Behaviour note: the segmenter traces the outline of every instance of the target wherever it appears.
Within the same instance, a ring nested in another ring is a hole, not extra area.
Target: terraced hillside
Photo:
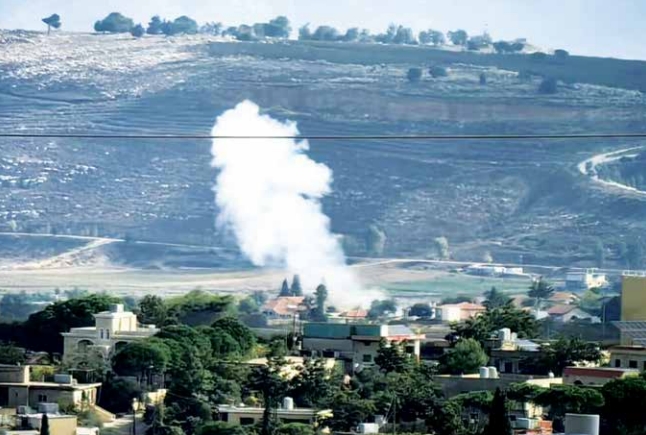
[[[170,38],[64,34],[47,37],[38,33],[0,32],[0,125],[5,132],[127,134],[154,133],[208,134],[216,116],[244,99],[252,99],[273,116],[297,121],[301,132],[308,134],[439,134],[636,132],[645,130],[646,99],[640,91],[645,63],[583,58],[538,62],[524,57],[451,53],[420,47],[409,48],[350,44],[238,43],[216,41],[204,36]],[[446,142],[369,140],[361,142],[311,142],[311,155],[334,170],[334,193],[323,202],[335,232],[343,235],[351,255],[364,255],[367,228],[374,223],[387,234],[384,256],[421,256],[430,254],[434,237],[447,236],[454,258],[478,260],[490,252],[496,261],[525,261],[559,264],[591,264],[594,245],[602,239],[612,260],[619,242],[643,233],[646,202],[642,196],[596,182],[576,166],[597,154],[643,145],[635,140]],[[29,139],[0,139],[0,231],[69,234],[177,244],[234,247],[230,237],[216,230],[208,141]],[[143,265],[149,256],[163,266],[164,251],[131,248],[110,250],[110,262]],[[435,79],[426,74],[418,84],[405,79],[409,67],[446,66],[449,76]],[[538,95],[540,73],[562,78],[558,94]],[[0,248],[6,259],[14,258],[15,249]],[[182,264],[174,254],[172,265]],[[479,84],[483,72],[487,83]]]

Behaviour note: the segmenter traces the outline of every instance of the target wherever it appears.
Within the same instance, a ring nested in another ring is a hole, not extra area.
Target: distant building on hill
[[[283,323],[291,321],[301,313],[305,308],[303,304],[305,298],[302,296],[280,296],[266,302],[261,308],[261,312],[267,319],[270,324]]]
[[[563,383],[567,385],[575,385],[599,387],[604,385],[612,380],[621,379],[632,376],[638,376],[641,372],[635,369],[608,367],[565,367],[563,374]]]
[[[565,280],[565,287],[569,290],[586,290],[594,288],[604,287],[607,283],[606,275],[595,271],[595,269],[589,269],[585,271],[567,272]]]
[[[595,316],[573,305],[557,305],[550,308],[547,312],[549,314],[550,318],[557,322],[566,323],[575,320],[587,320],[593,323],[600,323],[601,319],[597,316]]]
[[[447,323],[463,321],[478,316],[486,311],[486,307],[480,304],[476,304],[468,302],[463,302],[456,304],[449,304],[441,305],[436,308],[437,317]]]
[[[285,397],[281,406],[272,411],[272,417],[278,421],[284,423],[301,423],[310,425],[331,416],[331,410],[319,410],[312,408],[295,408],[293,398]],[[217,409],[220,421],[234,425],[247,426],[252,426],[262,421],[264,409],[263,407],[227,405],[218,405]]]
[[[417,334],[405,325],[384,325],[351,323],[347,324],[335,323],[305,323],[303,333],[302,350],[306,355],[319,356],[344,360],[347,364],[348,371],[374,366],[374,361],[382,339],[389,343],[402,343],[405,347],[404,351],[414,358],[419,359],[420,353],[420,341],[426,337],[421,334]]]
[[[536,358],[540,350],[540,345],[530,340],[518,338],[516,333],[511,332],[509,328],[504,328],[498,331],[498,336],[494,339],[490,340],[486,343],[486,347],[489,348],[490,356],[490,365],[496,368],[502,374],[518,374],[524,372],[523,364],[528,359]]]
[[[63,333],[64,341],[64,358],[86,352],[92,349],[97,350],[106,357],[110,355],[121,347],[129,343],[153,336],[159,331],[154,325],[140,325],[135,314],[124,310],[124,305],[116,304],[108,311],[95,314],[95,326],[89,327],[72,328],[69,332]]]

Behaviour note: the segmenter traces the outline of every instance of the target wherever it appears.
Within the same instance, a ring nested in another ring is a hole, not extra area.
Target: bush
[[[538,93],[543,94],[553,94],[557,93],[558,89],[558,87],[557,80],[553,78],[545,78],[540,84],[538,88]]]
[[[433,66],[429,68],[429,73],[433,78],[446,77],[448,76],[448,72],[447,72],[446,68],[445,68],[441,66]]]
[[[569,56],[569,52],[565,50],[561,49],[556,49],[554,52],[554,57],[559,60],[563,60],[568,58]]]
[[[107,17],[102,20],[97,21],[94,25],[94,30],[97,32],[122,33],[130,32],[134,28],[134,23],[132,19],[124,16],[120,13],[116,12],[111,12]]]
[[[198,34],[198,26],[196,21],[187,16],[180,16],[172,22],[170,27],[172,35],[179,34]]]
[[[410,82],[418,82],[421,80],[422,76],[422,69],[420,68],[410,68],[407,73],[407,77]]]
[[[530,59],[536,61],[538,61],[543,60],[547,58],[547,54],[546,54],[542,52],[535,52],[530,55]]]

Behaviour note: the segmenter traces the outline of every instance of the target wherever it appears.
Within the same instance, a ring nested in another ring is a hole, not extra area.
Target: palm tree
[[[539,277],[538,279],[533,281],[530,287],[529,286],[528,296],[535,299],[536,303],[535,308],[537,311],[540,307],[540,302],[551,297],[555,290],[553,286],[548,282],[543,279],[543,277]]]

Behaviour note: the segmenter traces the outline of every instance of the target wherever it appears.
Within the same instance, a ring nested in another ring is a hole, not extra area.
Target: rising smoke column
[[[214,189],[219,213],[217,220],[218,225],[232,230],[241,251],[257,266],[281,266],[291,273],[299,273],[306,288],[313,289],[324,279],[332,300],[347,305],[364,299],[356,292],[361,288],[352,271],[345,264],[344,254],[336,236],[330,232],[330,219],[323,213],[320,199],[331,192],[332,172],[328,167],[309,158],[305,153],[309,148],[308,142],[288,139],[214,139],[212,147],[212,166],[219,171]],[[295,136],[299,133],[295,122],[283,123],[259,113],[259,107],[250,101],[245,101],[218,117],[211,133],[215,136]]]

